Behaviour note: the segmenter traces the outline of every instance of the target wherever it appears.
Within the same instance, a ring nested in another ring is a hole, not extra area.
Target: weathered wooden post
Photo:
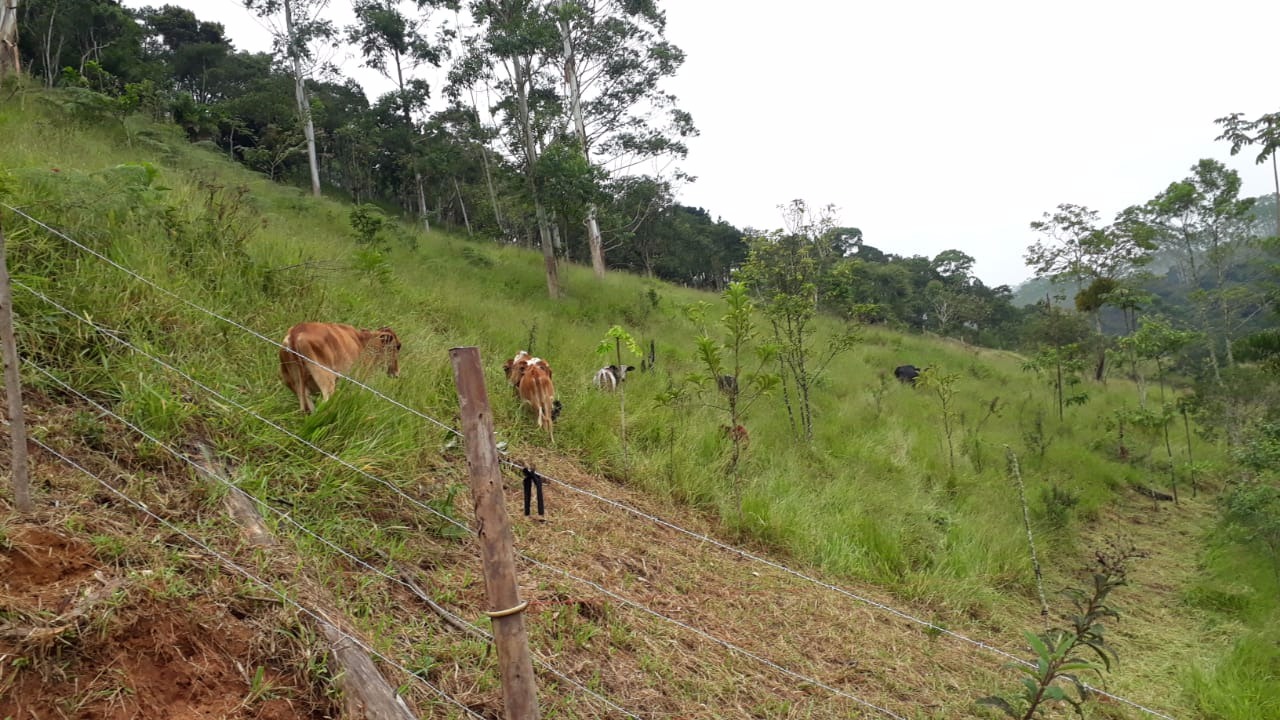
[[[496,446],[493,437],[493,421],[484,381],[478,347],[460,347],[449,350],[460,406],[460,412],[485,583],[495,642],[497,646],[506,720],[537,720],[540,716],[523,612],[528,605],[519,598],[514,562],[513,539],[506,510]]]
[[[9,427],[12,447],[11,458],[11,473],[16,510],[22,513],[31,513],[34,509],[30,498],[25,421],[20,380],[20,370],[13,327],[11,285],[7,267],[6,246],[2,222],[0,222],[0,348],[3,352],[5,386],[8,399]]]

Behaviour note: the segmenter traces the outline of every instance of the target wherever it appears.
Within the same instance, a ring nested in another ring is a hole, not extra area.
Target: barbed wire
[[[984,641],[975,639],[814,577],[802,572],[632,507],[625,503],[607,498],[540,471],[541,476],[575,492],[741,557],[767,566],[949,637],[999,656],[1025,667],[1035,667],[1034,663]],[[8,204],[0,203],[8,209],[136,279],[185,305],[250,334],[351,382],[380,398],[458,437],[463,437],[459,431],[441,421],[403,403],[347,375],[333,370],[244,325],[186,299],[70,237],[66,234]],[[1164,720],[1175,720],[1170,716],[1128,699],[1084,683],[1089,691]],[[397,487],[387,485],[411,501],[470,532],[469,528],[402,493]],[[524,466],[509,459],[499,457],[500,463],[523,470]],[[354,470],[368,475],[336,456],[329,455]],[[304,440],[297,438],[320,452],[325,451]],[[261,418],[278,429],[284,430],[268,420]]]
[[[592,581],[577,577],[567,571],[540,561],[525,554],[521,554],[522,558],[532,564],[589,586],[598,592],[623,604],[663,620],[715,643],[734,653],[766,666],[778,672],[801,682],[821,688],[833,694],[853,701],[865,707],[897,720],[906,720],[903,716],[850,693],[816,679],[790,669],[701,629],[665,615],[644,605],[616,593]]]
[[[485,720],[484,716],[476,712],[458,700],[390,657],[373,648],[354,635],[347,632],[319,612],[303,605],[228,557],[154,512],[142,502],[134,499],[80,464],[36,438],[28,437],[32,442],[73,468],[92,478],[103,487],[140,511],[148,515],[218,560],[226,567],[234,570],[279,598],[283,602],[319,622],[331,627],[345,639],[421,683],[438,695],[473,717]]]
[[[271,425],[364,476],[391,489],[415,505],[460,528],[470,534],[472,530],[451,517],[405,493],[386,481],[358,468],[264,418],[238,402],[224,396],[183,371],[121,338],[115,333],[86,318],[82,317],[43,294],[28,287],[15,279],[13,285],[42,299],[62,312],[73,317],[106,336],[180,375],[213,395],[234,405],[245,412]],[[594,582],[521,553],[517,552],[517,556],[537,566],[542,567],[603,593],[623,603],[711,640],[732,651],[806,683],[825,689],[896,718],[901,717],[856,696],[789,669],[693,626],[665,615],[642,604],[619,595]],[[35,366],[43,373],[65,388],[144,435],[144,431],[77,391],[39,366]],[[209,472],[183,455],[174,453],[201,471]],[[575,681],[564,678],[576,685]]]
[[[242,492],[235,484],[191,459],[181,452],[150,434],[140,427],[102,405],[35,363],[24,358],[24,363],[40,372],[65,390],[77,396],[101,412],[115,419],[201,473],[224,485],[233,492]],[[412,585],[377,568],[338,545],[315,533],[286,513],[263,501],[253,498],[259,503],[315,539],[328,546],[359,565],[417,594],[417,590]],[[232,399],[218,393],[189,375],[127,342],[93,322],[73,315],[105,335],[114,339],[142,355],[179,374],[221,400],[235,405],[245,412],[265,422],[271,422]],[[535,661],[543,669],[627,717],[638,717],[597,692],[561,672],[542,659],[535,657]],[[449,619],[467,626],[491,640],[491,635],[468,621],[435,604]],[[338,457],[285,430],[286,434],[341,462]],[[42,295],[28,288],[19,281],[13,280],[12,284],[38,296]],[[442,517],[451,521],[470,535],[471,530],[457,521],[438,513]],[[352,468],[388,487],[395,487],[348,464]],[[43,298],[65,314],[71,312],[49,298]]]
[[[33,223],[167,296],[191,308],[252,335],[311,364],[346,380],[384,400],[418,417],[460,437],[461,433],[448,425],[387,395],[349,375],[337,371],[249,327],[191,301],[112,259],[51,226],[12,206],[5,203],[0,203],[4,207]]]

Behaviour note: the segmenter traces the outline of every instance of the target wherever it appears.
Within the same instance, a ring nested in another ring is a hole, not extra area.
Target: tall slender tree
[[[245,7],[265,18],[283,17],[284,27],[273,30],[277,50],[287,58],[292,71],[299,120],[306,140],[312,195],[319,197],[321,192],[314,123],[305,83],[314,65],[315,56],[310,47],[313,42],[333,39],[338,33],[332,22],[320,16],[328,5],[328,0],[243,0]]]
[[[403,3],[393,0],[357,0],[352,4],[357,22],[347,28],[348,41],[360,49],[366,66],[377,71],[396,84],[396,102],[409,135],[410,143],[409,151],[419,215],[425,230],[430,229],[420,158],[413,140],[419,134],[414,116],[424,110],[430,92],[426,82],[405,76],[424,64],[439,67],[448,48],[445,43],[429,37],[432,11],[446,4],[448,0],[417,0],[413,3],[422,15],[412,20],[402,8]]]
[[[0,5],[0,80],[11,73],[15,74],[21,72],[21,66],[18,43],[18,14],[19,0],[4,0]]]
[[[538,168],[546,132],[556,129],[557,118],[562,117],[561,102],[546,71],[549,58],[557,51],[559,36],[555,23],[540,0],[471,0],[470,10],[479,27],[478,33],[466,40],[467,51],[451,71],[451,82],[463,86],[493,80],[501,96],[495,107],[504,120],[503,126],[510,150],[521,170],[528,199],[534,211],[543,254],[549,295],[558,299],[562,294],[550,220],[543,200]]]
[[[574,136],[584,159],[591,164],[594,150],[603,165],[627,168],[644,159],[660,156],[684,157],[688,151],[681,138],[696,134],[690,115],[675,107],[675,97],[658,89],[662,79],[672,76],[684,61],[683,51],[665,40],[665,16],[653,1],[637,2],[625,0],[556,0],[552,7],[562,47],[558,58]],[[606,270],[597,204],[587,203],[584,220],[593,269],[597,277],[603,277]],[[665,115],[665,126],[660,125],[659,115]]]

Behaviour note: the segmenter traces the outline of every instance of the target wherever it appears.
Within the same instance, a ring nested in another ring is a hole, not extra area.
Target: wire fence
[[[192,459],[177,449],[155,437],[138,426],[92,399],[43,368],[29,362],[23,363],[42,374],[65,391],[75,396],[105,415],[126,426],[192,469],[234,493],[244,493],[239,487],[226,478]],[[296,519],[292,514],[281,510],[258,498],[252,498],[259,508],[263,508],[363,569],[401,586],[415,594],[419,594],[420,589],[403,579],[392,575],[362,559],[349,550],[316,533]],[[638,717],[610,700],[557,670],[540,658],[534,658],[540,667],[579,690],[627,717]],[[433,600],[433,608],[456,626],[465,626],[475,634],[489,641],[493,639],[491,634],[457,615],[448,611]]]
[[[414,682],[421,684],[441,699],[450,703],[472,717],[486,720],[483,716],[397,661],[372,647],[360,638],[342,629],[339,625],[319,611],[302,604],[229,557],[151,510],[146,504],[133,498],[71,458],[36,438],[28,438],[31,442],[72,468],[94,480],[102,487],[138,511],[150,517],[218,561],[225,567],[243,576],[255,584],[278,598],[283,603],[318,622],[332,628],[345,640],[403,673]]]
[[[470,529],[464,524],[406,493],[394,485],[281,427],[235,400],[219,393],[182,370],[123,339],[120,334],[89,319],[82,317],[43,294],[15,280],[15,286],[43,300],[61,312],[79,320],[103,335],[177,374],[218,399],[236,407],[250,416],[271,426],[353,471],[387,488],[415,506],[468,533]],[[610,591],[599,584],[532,557],[525,553],[516,555],[536,567],[543,568],[598,592],[636,610],[698,635],[738,655],[796,680],[822,689],[893,718],[902,717],[853,694],[783,666],[724,639],[659,612],[643,604]],[[57,385],[151,440],[197,470],[222,482],[219,477],[95,401],[47,371],[27,362]],[[574,686],[629,717],[634,715],[574,680],[542,663],[543,667]],[[365,567],[413,590],[407,583],[387,575],[363,562],[358,562]]]
[[[575,485],[557,477],[539,472],[544,478],[575,493],[744,559],[755,562],[906,621],[1001,657],[1025,667],[1034,667],[1034,664],[995,645],[938,625],[891,606],[699,532],[687,529],[679,524]],[[144,284],[192,309],[233,327],[336,375],[382,400],[438,428],[461,438],[461,433],[453,427],[346,374],[338,372],[245,325],[179,295],[19,209],[0,202],[7,209]],[[222,398],[277,430],[353,470],[386,486],[415,505],[469,532],[466,526],[408,495],[390,483],[375,477],[254,412],[243,405],[220,394],[163,360],[147,355],[168,369],[178,373],[204,390]],[[1172,720],[1171,716],[1120,696],[1085,684],[1091,692],[1131,707],[1151,716]],[[15,280],[14,284],[56,306],[63,312],[83,321],[88,320]],[[547,566],[573,580],[607,593],[605,589],[565,571]],[[677,625],[683,624],[636,603],[637,609],[655,614]],[[142,352],[108,330],[99,329],[106,336]],[[751,656],[750,652],[708,635],[709,639]],[[523,469],[522,465],[506,457],[499,459],[507,467]],[[521,555],[534,565],[542,566],[541,561]],[[851,695],[850,697],[870,707],[875,706]],[[823,687],[817,680],[805,679],[816,686]]]

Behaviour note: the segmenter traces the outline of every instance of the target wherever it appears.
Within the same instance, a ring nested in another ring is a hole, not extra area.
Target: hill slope
[[[276,621],[289,642],[250,641],[242,676],[240,715],[330,711],[320,647],[301,610],[234,575],[227,563],[257,570],[306,606],[301,588],[325,584],[375,648],[404,668],[384,667],[425,713],[458,712],[402,672],[406,670],[489,717],[500,704],[493,659],[485,643],[423,607],[406,576],[456,616],[477,620],[485,603],[474,550],[448,518],[465,519],[465,465],[449,432],[349,385],[305,419],[278,380],[274,348],[194,304],[274,339],[303,318],[393,326],[405,341],[401,380],[366,377],[378,391],[449,426],[457,411],[446,349],[471,343],[483,349],[498,431],[514,457],[550,475],[550,523],[516,527],[535,654],[561,673],[642,717],[879,717],[865,702],[907,717],[952,717],[972,712],[972,701],[1014,682],[1004,657],[909,619],[922,619],[1024,657],[1020,631],[1041,625],[1020,507],[1005,472],[1005,447],[1021,456],[1050,589],[1083,582],[1080,568],[1101,536],[1126,531],[1151,553],[1117,603],[1135,609],[1113,630],[1124,665],[1107,679],[1114,693],[1179,716],[1186,699],[1172,691],[1192,651],[1213,657],[1231,640],[1181,597],[1196,582],[1193,547],[1211,520],[1203,497],[1155,510],[1129,487],[1158,484],[1159,437],[1115,437],[1107,419],[1137,401],[1132,387],[1090,388],[1091,401],[1057,421],[1047,386],[1010,354],[873,330],[833,364],[816,392],[817,436],[809,446],[794,439],[780,399],[761,404],[747,419],[752,442],[736,492],[723,472],[726,454],[714,392],[674,406],[654,399],[695,368],[693,307],[706,302],[717,317],[718,298],[619,274],[598,283],[580,268],[566,268],[568,299],[546,301],[539,256],[515,249],[395,228],[384,251],[352,244],[345,205],[265,182],[159,128],[128,120],[127,131],[71,121],[41,109],[45,95],[27,95],[0,113],[3,136],[0,199],[165,288],[148,286],[31,222],[5,211],[24,370],[33,397],[32,434],[226,556],[220,563],[41,450],[36,462],[43,503],[57,508],[32,520],[9,515],[4,526],[8,563],[48,546],[71,547],[121,600],[92,606],[75,624],[77,637],[123,632],[164,600],[191,617],[210,617],[207,601],[260,628]],[[235,482],[261,502],[283,546],[266,557],[246,547],[216,502],[226,489],[121,424],[123,419],[187,454],[196,440],[214,447],[234,469]],[[552,360],[565,410],[552,448],[504,391],[498,364],[522,346]],[[587,379],[603,362],[593,350],[614,323],[656,344],[659,369],[628,380],[626,453],[620,444],[617,398],[591,391]],[[959,374],[950,454],[937,397],[893,382],[887,370],[906,361]],[[824,587],[573,491],[570,484],[712,536],[733,539],[845,592]],[[37,675],[10,670],[0,688],[43,688],[46,703],[60,697],[53,666],[77,645],[31,646],[0,647],[27,659]],[[553,673],[539,672],[546,715],[597,717],[621,714]],[[128,674],[81,684],[100,717],[150,712]],[[38,614],[34,591],[8,603],[8,616]],[[1218,450],[1197,441],[1196,458],[1213,460]],[[1136,718],[1137,712],[1109,702],[1108,715]],[[895,615],[852,594],[904,611]]]

